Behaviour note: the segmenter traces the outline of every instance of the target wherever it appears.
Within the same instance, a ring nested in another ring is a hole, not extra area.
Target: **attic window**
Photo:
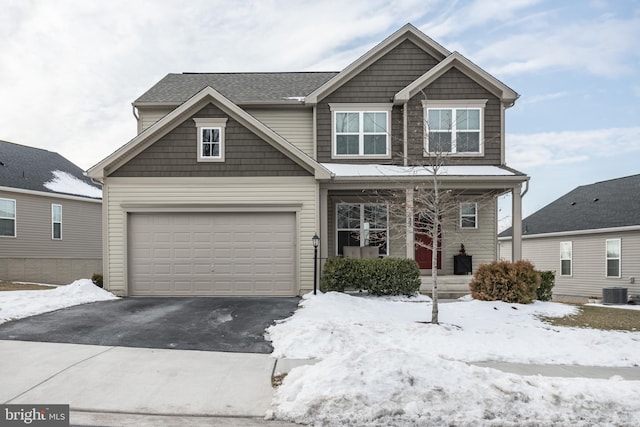
[[[197,162],[224,162],[225,156],[225,131],[227,118],[194,118],[197,129]]]

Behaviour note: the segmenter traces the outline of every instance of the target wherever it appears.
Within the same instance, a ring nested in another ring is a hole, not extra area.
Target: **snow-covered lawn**
[[[0,324],[9,321],[56,310],[71,306],[90,302],[114,299],[119,298],[112,294],[94,285],[92,281],[88,279],[80,279],[68,285],[60,286],[50,290],[5,291],[0,293]]]
[[[318,359],[318,363],[293,369],[278,389],[274,401],[274,417],[322,425],[370,425],[543,426],[640,425],[640,382],[623,380],[615,377],[608,380],[555,378],[516,375],[470,365],[474,361],[493,361],[610,366],[640,366],[640,332],[623,332],[554,327],[541,322],[536,316],[562,316],[572,313],[576,308],[565,304],[537,302],[529,305],[510,304],[499,302],[463,301],[440,304],[440,326],[427,324],[431,317],[431,303],[352,296],[338,293],[305,296],[298,311],[291,317],[268,329],[267,336],[273,343],[275,357]]]

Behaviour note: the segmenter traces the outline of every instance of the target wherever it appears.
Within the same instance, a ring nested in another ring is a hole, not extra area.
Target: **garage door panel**
[[[129,214],[129,254],[128,265],[130,295],[294,295],[298,292],[295,283],[295,213],[207,213],[197,214],[167,213],[163,214]]]

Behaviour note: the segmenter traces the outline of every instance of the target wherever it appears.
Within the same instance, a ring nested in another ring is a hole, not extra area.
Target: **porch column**
[[[405,191],[406,201],[406,259],[415,259],[415,243],[414,241],[415,237],[413,228],[414,220],[414,211],[413,207],[414,201],[414,190],[412,187],[408,187]]]
[[[328,190],[325,188],[320,188],[319,213],[320,213],[319,217],[320,225],[319,224],[320,232],[320,266],[322,267],[324,263],[328,257],[328,227],[329,229],[328,220]],[[319,271],[323,270],[320,267]]]
[[[522,211],[521,188],[521,184],[516,185],[518,186],[513,187],[512,192],[512,263],[522,259]]]

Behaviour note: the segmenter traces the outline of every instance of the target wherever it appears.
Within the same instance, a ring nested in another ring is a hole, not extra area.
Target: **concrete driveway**
[[[287,318],[296,310],[299,298],[245,297],[159,298],[131,297],[118,300],[89,303],[6,323],[0,326],[0,340],[32,341],[126,347],[212,351],[267,354],[273,352],[270,343],[264,340],[264,329],[279,319]]]

